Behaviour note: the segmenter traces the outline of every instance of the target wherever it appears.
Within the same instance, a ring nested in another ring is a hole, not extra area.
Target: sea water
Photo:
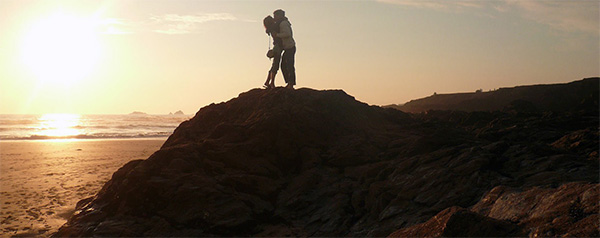
[[[93,139],[116,138],[145,138],[168,137],[180,123],[191,118],[191,115],[157,115],[139,114],[117,115],[89,115],[67,114],[45,114],[43,115],[0,115],[0,140],[36,140],[59,139]]]

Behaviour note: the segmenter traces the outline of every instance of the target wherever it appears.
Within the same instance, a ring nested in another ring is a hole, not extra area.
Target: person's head
[[[283,9],[278,9],[273,12],[274,18],[276,21],[281,19],[285,18],[285,11],[281,10]]]
[[[273,17],[269,16],[268,16],[263,19],[263,24],[265,28],[267,34],[270,34],[273,29],[273,28],[275,25],[275,21]]]

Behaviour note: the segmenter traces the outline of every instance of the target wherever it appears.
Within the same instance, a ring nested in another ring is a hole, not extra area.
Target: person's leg
[[[269,85],[269,83],[271,79],[271,73],[272,75],[271,71],[268,71],[268,75],[266,79],[266,82],[264,84],[265,87],[268,87]]]
[[[271,81],[270,84],[272,87],[275,87],[274,80],[275,82],[275,77],[279,69],[282,56],[281,55],[281,51],[277,52],[276,52],[273,58],[273,61],[272,66],[270,70]],[[282,71],[283,73],[283,68]]]
[[[272,71],[269,72],[270,76],[270,81],[268,87],[269,88],[275,88],[275,82],[274,84],[276,75],[277,72],[270,72]]]
[[[269,69],[265,84],[264,85],[265,88],[270,88],[274,87],[274,80],[276,73],[277,72],[273,72],[270,70]]]
[[[283,53],[281,61],[281,69],[284,79],[285,83],[288,84],[289,84],[288,77],[288,70],[287,66],[288,64],[288,60],[286,56],[288,51],[289,50],[284,50]]]
[[[287,63],[288,79],[288,83],[292,85],[296,85],[295,63],[295,59],[296,47],[292,47],[287,53]]]

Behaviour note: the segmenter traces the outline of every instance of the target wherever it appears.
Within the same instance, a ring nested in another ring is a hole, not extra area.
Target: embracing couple
[[[281,63],[281,69],[284,79],[287,84],[286,88],[293,88],[296,83],[296,78],[294,65],[294,61],[296,49],[295,43],[293,36],[291,25],[283,10],[280,9],[273,12],[273,17],[267,16],[263,21],[267,34],[272,36],[274,47],[267,52],[267,57],[273,58],[271,69],[270,69],[264,86],[267,88],[274,88],[275,86],[274,82],[276,74]]]

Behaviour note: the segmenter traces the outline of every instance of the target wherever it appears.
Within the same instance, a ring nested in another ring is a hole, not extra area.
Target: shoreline
[[[58,138],[36,139],[21,138],[11,139],[0,139],[0,143],[7,142],[74,142],[97,141],[111,141],[130,140],[128,141],[139,140],[143,141],[152,140],[159,140],[166,141],[170,135],[168,136],[158,136],[154,137],[150,136],[146,137],[116,137],[94,138]]]
[[[73,213],[77,202],[82,199],[95,195],[110,178],[115,171],[131,160],[146,159],[161,147],[167,137],[151,138],[56,139],[34,140],[0,140],[0,237],[21,236],[47,237],[57,231]]]

